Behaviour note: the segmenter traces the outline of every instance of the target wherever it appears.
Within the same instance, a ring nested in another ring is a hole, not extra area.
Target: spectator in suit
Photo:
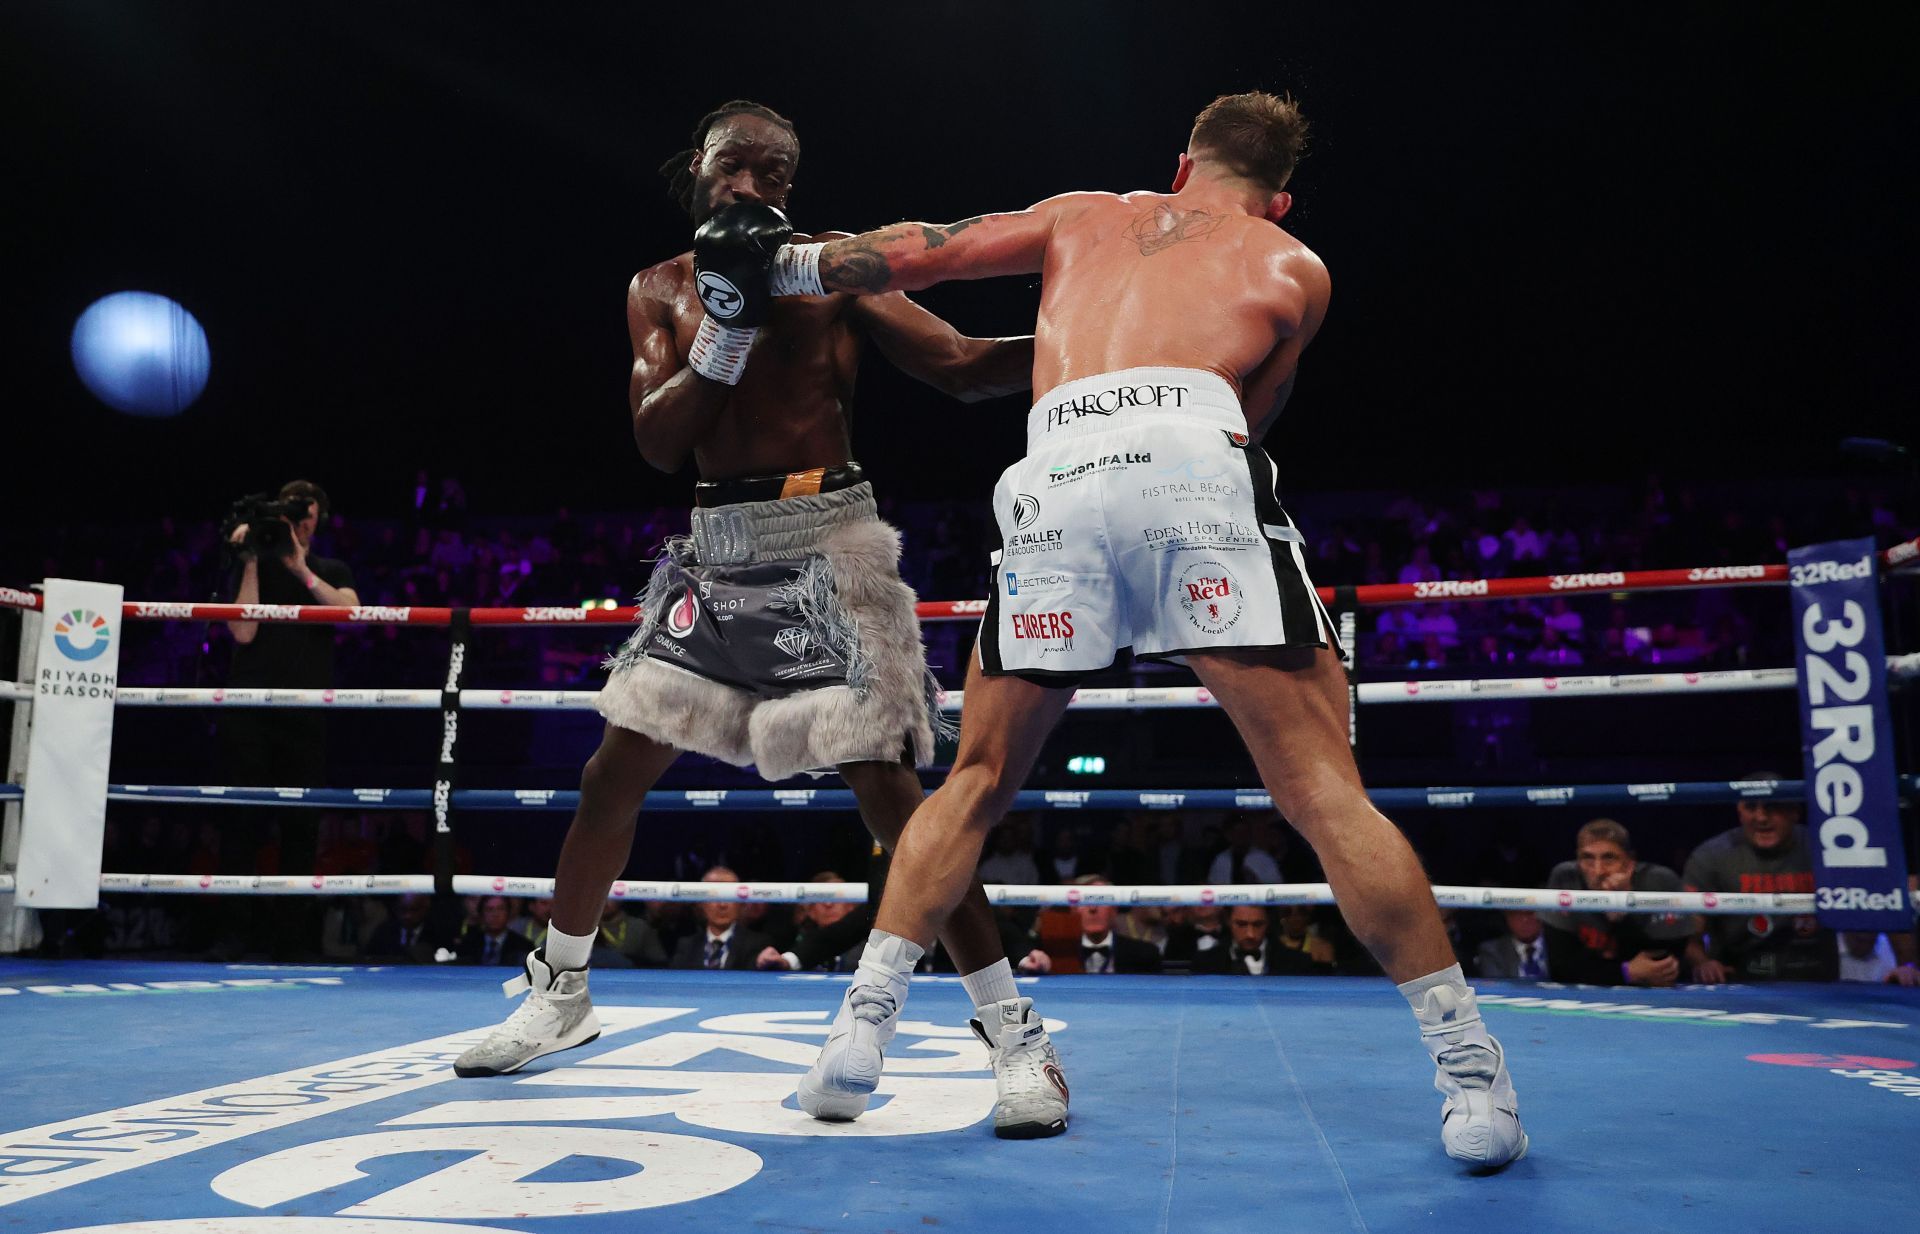
[[[732,900],[703,902],[700,907],[705,929],[681,940],[670,966],[676,969],[747,970],[755,968],[759,955],[771,944],[767,936],[747,929],[738,923],[739,905]],[[702,881],[734,883],[740,881],[734,871],[726,867],[716,866],[707,871]]]
[[[1197,974],[1268,976],[1331,975],[1334,969],[1332,946],[1313,936],[1311,910],[1297,905],[1284,916],[1281,931],[1275,934],[1269,910],[1257,905],[1237,905],[1230,910],[1227,920],[1231,945],[1211,949],[1194,960],[1193,971]]]
[[[1065,955],[1041,951],[1032,954],[1018,966],[1023,973],[1071,972],[1076,971],[1097,975],[1112,973],[1159,973],[1162,968],[1162,956],[1152,944],[1119,934],[1112,928],[1118,911],[1111,905],[1082,904],[1070,911],[1078,918],[1077,971],[1070,942]],[[1106,878],[1090,874],[1074,881],[1081,886],[1110,885]]]
[[[779,971],[853,971],[871,928],[871,910],[855,902],[813,902],[803,906],[802,919],[790,948],[783,950],[770,942],[756,958],[757,968]],[[828,870],[815,873],[810,881],[817,883],[841,883],[845,881],[836,871]]]
[[[1229,944],[1225,923],[1218,906],[1207,905],[1184,909],[1176,909],[1169,912],[1164,958],[1168,963],[1196,964],[1200,955]]]
[[[494,966],[522,966],[534,948],[527,939],[507,928],[512,908],[506,897],[489,895],[481,903],[479,928],[463,934],[455,946],[455,963]]]
[[[400,897],[394,915],[374,928],[363,950],[366,959],[419,964],[434,963],[435,953],[441,943],[431,927],[432,900],[425,894],[408,894]]]
[[[1554,979],[1543,934],[1544,928],[1537,913],[1531,910],[1509,910],[1504,913],[1507,930],[1502,936],[1482,942],[1476,953],[1476,968],[1481,977],[1537,981]]]

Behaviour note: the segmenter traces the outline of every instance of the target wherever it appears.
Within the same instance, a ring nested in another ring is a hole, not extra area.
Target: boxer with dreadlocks
[[[967,338],[902,295],[868,297],[834,294],[750,303],[721,280],[697,281],[689,251],[637,273],[626,297],[632,352],[629,403],[635,442],[648,465],[672,473],[692,457],[700,473],[689,536],[668,541],[641,598],[641,624],[609,664],[612,673],[598,700],[606,732],[582,774],[581,798],[559,857],[550,934],[508,990],[529,995],[514,1014],[456,1062],[460,1076],[507,1074],[548,1053],[590,1042],[600,1031],[588,997],[588,959],[609,888],[625,867],[645,795],[684,750],[755,768],[768,781],[829,767],[843,776],[874,836],[889,848],[923,797],[915,766],[931,762],[938,718],[911,591],[898,574],[899,534],[877,516],[872,485],[851,454],[849,412],[858,367],[867,342],[907,374],[967,402],[1027,389],[1032,365],[1032,338]],[[673,195],[701,230],[728,205],[751,203],[784,212],[795,182],[801,146],[792,122],[765,106],[739,99],[702,117],[689,148],[663,165]],[[988,900],[976,881],[943,936],[977,1006],[1019,999]],[[1034,1135],[1064,1128],[1065,1098],[1051,1082],[1004,1086],[995,1124],[1004,1135]],[[709,941],[707,967],[742,967],[723,937]]]

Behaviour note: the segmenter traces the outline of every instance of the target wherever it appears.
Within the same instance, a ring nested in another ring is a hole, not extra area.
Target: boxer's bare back
[[[1270,217],[1285,210],[1271,195],[1191,178],[1180,193],[1069,193],[1022,211],[986,215],[943,226],[904,224],[831,245],[822,255],[820,274],[825,284],[912,290],[946,279],[1040,272],[1044,287],[1037,328],[1033,389],[1039,393],[1078,378],[1140,366],[1178,367],[1216,372],[1240,392],[1254,435],[1264,431],[1290,391],[1299,356],[1325,317],[1331,286],[1324,263]]]

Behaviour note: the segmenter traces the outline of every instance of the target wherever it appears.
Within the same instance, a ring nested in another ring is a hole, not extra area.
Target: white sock
[[[543,949],[543,953],[546,963],[556,971],[585,968],[588,963],[597,932],[577,936],[565,933],[556,926],[550,924]]]
[[[891,985],[896,981],[903,983],[908,979],[924,953],[924,949],[910,940],[874,928],[860,960],[858,977],[866,977],[871,984]]]
[[[964,974],[961,979],[966,992],[975,1008],[1019,998],[1009,961],[1004,957],[991,965],[969,974]]]
[[[1474,992],[1466,985],[1461,967],[1457,962],[1449,967],[1398,985],[1399,991],[1408,999],[1430,1049],[1465,1042],[1486,1044],[1487,1034],[1479,1013]]]

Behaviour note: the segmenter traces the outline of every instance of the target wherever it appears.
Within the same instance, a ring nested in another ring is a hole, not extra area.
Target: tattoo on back
[[[935,227],[920,224],[920,230],[928,250],[940,247],[959,233],[981,222],[982,216],[976,216],[948,225]]]
[[[1125,234],[1137,244],[1142,256],[1151,256],[1181,243],[1205,240],[1225,221],[1225,217],[1200,210],[1180,212],[1162,202],[1134,217]]]

